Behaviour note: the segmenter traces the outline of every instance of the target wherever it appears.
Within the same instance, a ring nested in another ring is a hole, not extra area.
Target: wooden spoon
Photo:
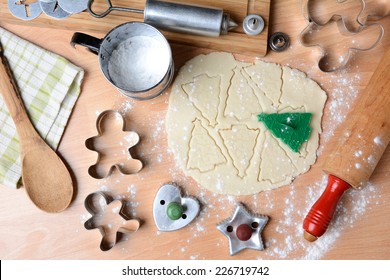
[[[73,186],[72,179],[67,168],[55,152],[46,143],[39,135],[31,123],[24,106],[23,101],[17,87],[7,60],[4,56],[3,49],[0,43],[0,55],[1,59],[0,70],[0,89],[10,114],[14,121],[18,133],[21,153],[22,175],[23,184],[30,198],[37,207],[46,212],[59,212],[67,208],[71,201],[73,194]]]

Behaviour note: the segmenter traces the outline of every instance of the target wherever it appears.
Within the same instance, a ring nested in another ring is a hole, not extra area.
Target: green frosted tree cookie
[[[313,113],[302,113],[296,112],[294,113],[278,113],[268,114],[262,113],[258,115],[258,120],[263,123],[271,132],[274,136],[278,138],[295,152],[299,152],[301,145],[308,140],[311,131],[310,122]]]

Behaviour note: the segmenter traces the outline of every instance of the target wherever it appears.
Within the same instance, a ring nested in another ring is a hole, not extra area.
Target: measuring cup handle
[[[72,37],[71,41],[70,43],[72,47],[75,47],[76,44],[81,45],[86,47],[92,52],[96,54],[100,53],[99,52],[100,46],[103,39],[99,39],[90,35],[84,33],[76,32]]]

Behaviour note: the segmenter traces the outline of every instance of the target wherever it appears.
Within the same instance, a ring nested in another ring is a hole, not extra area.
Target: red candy
[[[246,224],[241,224],[241,225],[237,227],[236,232],[237,238],[242,241],[246,241],[250,239],[253,231],[251,227]]]

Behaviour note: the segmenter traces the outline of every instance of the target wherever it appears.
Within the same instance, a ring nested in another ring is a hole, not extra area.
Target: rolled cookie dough
[[[237,61],[230,53],[217,52],[204,55],[200,55],[190,60],[181,68],[172,88],[166,122],[169,148],[173,151],[177,163],[187,176],[191,176],[202,186],[216,193],[236,195],[247,195],[289,184],[296,176],[307,171],[316,159],[316,151],[318,147],[322,113],[326,99],[326,93],[312,80],[300,71],[276,64],[259,61],[249,63]],[[310,123],[312,130],[309,140],[302,145],[298,153],[293,152],[290,148],[270,133],[263,124],[257,120],[257,114],[263,113],[291,112],[311,112],[313,115]]]

